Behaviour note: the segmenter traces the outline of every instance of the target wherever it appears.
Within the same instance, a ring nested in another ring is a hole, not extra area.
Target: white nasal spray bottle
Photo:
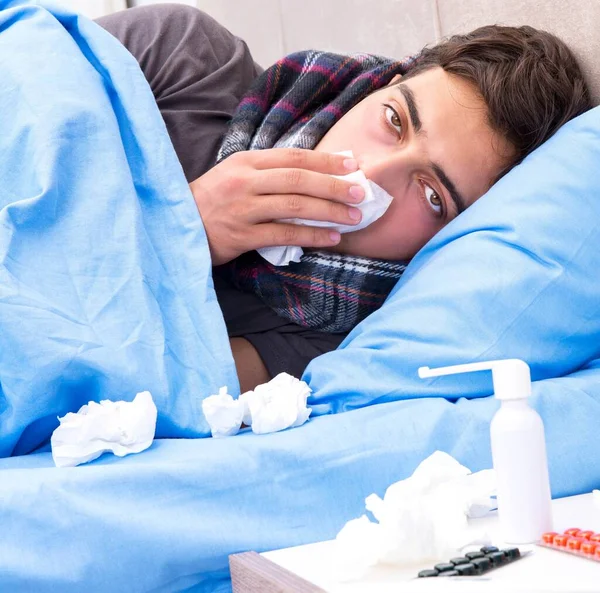
[[[531,392],[530,366],[518,358],[437,368],[421,367],[418,372],[421,378],[432,377],[491,369],[495,396],[502,403],[491,422],[490,433],[493,464],[497,477],[497,492],[498,512],[502,538],[506,543],[523,544],[538,541],[544,532],[552,530],[551,494],[549,481],[544,429],[541,417],[527,402]]]

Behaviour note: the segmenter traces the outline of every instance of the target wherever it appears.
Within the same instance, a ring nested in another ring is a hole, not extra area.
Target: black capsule
[[[465,576],[474,575],[476,572],[475,566],[471,563],[467,563],[465,564],[457,565],[456,564],[455,569],[461,576]]]
[[[509,559],[510,560],[514,560],[520,557],[520,552],[519,548],[514,547],[516,548],[511,548],[503,549],[502,551]]]
[[[427,569],[419,572],[418,575],[419,578],[435,577],[439,575],[439,571],[435,569]]]
[[[476,574],[481,574],[485,572],[491,568],[491,561],[487,556],[482,558],[476,558],[471,561],[475,568]]]
[[[502,552],[498,551],[487,555],[491,562],[494,567],[499,566],[503,564],[507,561],[507,556]]]
[[[488,554],[499,551],[499,548],[495,546],[485,546],[480,549],[480,551],[484,554]]]
[[[443,576],[445,577],[458,576],[461,574],[455,570],[449,570],[447,571],[442,572],[437,576],[441,577]]]
[[[454,569],[454,565],[450,563],[442,563],[434,565],[434,568],[441,573],[442,572],[449,571]]]
[[[464,555],[470,560],[472,560],[476,558],[480,558],[485,556],[485,554],[483,552],[479,551],[472,551],[474,552],[469,552]]]
[[[449,562],[454,565],[465,564],[469,562],[469,559],[463,556],[463,557],[450,558]]]

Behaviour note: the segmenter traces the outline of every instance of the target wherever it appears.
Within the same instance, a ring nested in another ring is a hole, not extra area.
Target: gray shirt
[[[100,18],[97,22],[119,40],[137,60],[151,88],[188,182],[198,178],[214,165],[217,152],[232,116],[241,99],[261,69],[254,61],[245,42],[233,35],[205,13],[189,6],[165,4],[139,7]],[[272,377],[283,371],[300,378],[309,361],[322,353],[335,349],[345,336],[322,333],[302,327],[280,317],[255,295],[242,292],[230,285],[215,268],[214,275],[216,292],[230,337],[244,337],[255,347]]]

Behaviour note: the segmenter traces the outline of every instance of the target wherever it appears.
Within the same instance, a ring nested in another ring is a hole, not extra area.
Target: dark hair
[[[516,154],[499,176],[503,175],[549,138],[564,124],[592,107],[589,90],[576,58],[565,43],[552,34],[528,26],[514,27],[491,25],[479,28],[466,35],[455,35],[434,46],[425,48],[404,78],[408,78],[436,66],[473,83],[487,104],[489,122],[492,128],[510,142]]]

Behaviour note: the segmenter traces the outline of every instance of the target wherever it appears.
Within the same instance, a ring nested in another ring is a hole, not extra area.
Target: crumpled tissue
[[[120,457],[133,453],[138,453],[146,449],[152,444],[156,428],[157,410],[149,391],[145,391],[137,394],[132,402],[103,400],[99,403],[92,401],[81,407],[77,413],[67,413],[64,417],[59,418],[60,424],[53,433],[51,439],[52,456],[57,467],[73,467],[93,460],[109,451]]]
[[[341,233],[346,233],[361,230],[376,221],[386,212],[394,198],[374,182],[367,179],[361,169],[347,175],[335,177],[363,186],[366,196],[360,204],[349,204],[361,210],[362,218],[357,225],[342,225],[330,222],[298,219],[282,219],[281,222],[289,222],[300,225],[331,228]],[[303,252],[302,247],[290,246],[279,246],[275,247],[267,247],[258,249],[258,253],[273,265],[278,266],[287,266],[291,261],[299,262]],[[354,156],[351,150],[338,153],[351,158]]]
[[[239,400],[234,399],[231,395],[227,393],[227,386],[220,387],[219,394],[209,396],[202,401],[202,407],[204,415],[210,427],[212,436],[216,438],[236,435],[239,431],[244,417],[244,406]]]
[[[252,427],[252,431],[257,434],[265,434],[299,426],[306,422],[311,413],[312,409],[307,407],[307,399],[312,390],[305,382],[283,372],[267,383],[257,386],[254,391],[249,391],[241,395],[240,399],[244,406],[244,422]]]
[[[383,500],[374,493],[365,499],[366,507],[378,521],[373,523],[366,515],[348,522],[337,535],[335,547],[335,573],[343,580],[357,579],[364,575],[370,567],[378,563],[401,565],[443,560],[456,554],[467,545],[475,543],[484,544],[489,543],[489,536],[484,532],[478,533],[468,526],[468,517],[481,516],[495,507],[495,500],[490,498],[495,494],[496,480],[494,469],[472,473],[447,453],[436,451],[418,466],[411,477],[393,484],[387,489]]]
[[[306,406],[311,390],[306,383],[286,373],[281,373],[268,382],[257,386],[254,390],[243,393],[237,400],[227,393],[227,387],[221,387],[219,395],[211,395],[203,400],[202,407],[213,437],[233,436],[240,430],[242,423],[251,427],[255,434],[265,434],[299,426],[307,420],[312,410]]]

